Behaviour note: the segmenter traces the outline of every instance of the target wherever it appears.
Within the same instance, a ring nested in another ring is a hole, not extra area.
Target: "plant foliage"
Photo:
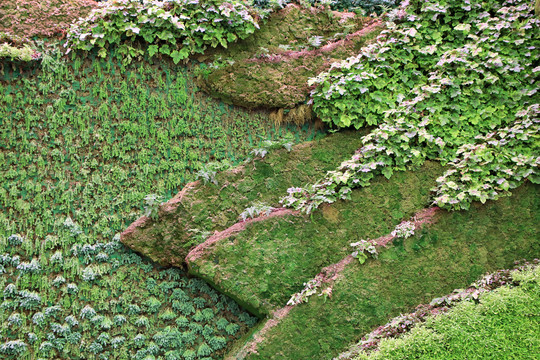
[[[323,181],[311,187],[292,192],[282,201],[287,205],[310,212],[320,204],[348,198],[351,187],[368,186],[374,175],[381,174],[389,178],[394,172],[422,164],[426,159],[437,159],[450,168],[438,181],[435,204],[450,209],[467,209],[475,199],[483,202],[504,196],[527,179],[539,183],[537,169],[540,159],[538,136],[540,110],[537,78],[540,69],[533,60],[540,56],[540,20],[534,15],[532,3],[524,0],[480,1],[441,0],[437,1],[405,3],[389,15],[388,29],[382,32],[377,43],[365,47],[359,55],[333,66],[330,71],[322,73],[311,82],[318,85],[313,94],[314,111],[325,121],[339,127],[377,125],[375,129],[363,139],[364,146],[349,160],[343,162],[337,170],[329,172]]]
[[[87,17],[73,24],[68,34],[66,46],[70,49],[89,50],[96,47],[100,56],[105,57],[110,45],[119,45],[119,50],[128,62],[146,53],[151,57],[157,54],[169,55],[175,64],[193,54],[202,53],[209,47],[226,46],[229,42],[245,38],[259,27],[256,12],[239,0],[175,0],[166,2],[151,0],[116,0],[103,3]],[[150,45],[144,50],[137,46],[133,41],[142,39]]]

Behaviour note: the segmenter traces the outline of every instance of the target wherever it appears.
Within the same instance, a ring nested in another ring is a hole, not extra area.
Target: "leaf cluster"
[[[537,74],[540,70],[533,60],[539,56],[539,19],[533,15],[532,3],[524,1],[472,1],[465,4],[460,1],[444,0],[433,3],[411,4],[388,13],[388,29],[382,32],[377,43],[364,47],[359,55],[332,66],[331,70],[310,81],[318,87],[312,92],[314,110],[323,120],[337,127],[376,125],[375,129],[363,138],[364,145],[351,159],[344,161],[338,169],[328,172],[324,180],[308,188],[292,192],[282,200],[286,205],[309,212],[322,203],[347,198],[352,187],[368,186],[373,176],[381,174],[388,178],[395,172],[420,165],[427,159],[436,159],[449,166],[447,173],[439,179],[435,204],[450,209],[467,209],[475,199],[483,202],[503,196],[527,179],[538,183],[537,170],[540,156],[537,138],[539,129],[538,116],[539,112]]]
[[[73,24],[68,34],[66,46],[70,49],[90,50],[95,47],[101,57],[105,57],[111,45],[119,45],[119,50],[126,62],[146,54],[152,57],[158,53],[170,56],[176,64],[193,54],[202,53],[209,47],[226,46],[229,42],[245,38],[259,27],[256,11],[237,0],[176,0],[164,2],[145,0],[128,0],[105,2],[91,12],[89,16]],[[134,44],[134,40],[144,40],[149,46],[143,49]]]

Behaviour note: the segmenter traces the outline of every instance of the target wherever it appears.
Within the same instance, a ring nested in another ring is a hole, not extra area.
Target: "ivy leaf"
[[[157,53],[159,52],[159,47],[156,45],[150,45],[148,48],[148,52],[150,57],[152,57]]]
[[[382,170],[382,174],[388,179],[390,179],[393,173],[393,169],[390,167],[384,167]]]
[[[164,54],[165,54],[169,55],[171,52],[170,48],[168,44],[166,44],[161,46],[159,51]]]
[[[187,58],[189,55],[189,50],[185,47],[181,49],[180,50],[180,51],[175,50],[171,53],[171,57],[172,57],[174,63],[177,64],[181,61],[180,60]]]
[[[107,50],[105,48],[101,48],[98,52],[98,56],[102,58],[105,58],[107,54]]]

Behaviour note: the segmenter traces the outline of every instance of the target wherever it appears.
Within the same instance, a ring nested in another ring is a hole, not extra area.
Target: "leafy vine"
[[[528,179],[538,184],[537,170],[540,159],[538,138],[539,114],[537,74],[540,70],[533,62],[540,54],[539,20],[534,14],[532,3],[522,0],[491,1],[467,0],[443,0],[423,2],[403,2],[400,8],[388,14],[387,30],[382,32],[377,42],[362,49],[359,55],[333,66],[310,81],[318,86],[312,93],[313,108],[321,119],[338,127],[378,125],[371,133],[363,137],[363,147],[337,169],[329,172],[321,182],[306,188],[291,188],[288,195],[281,200],[283,204],[309,213],[323,203],[331,203],[339,199],[349,199],[352,187],[368,186],[374,175],[382,174],[389,179],[393,172],[420,165],[429,158],[439,160],[450,168],[438,181],[434,203],[441,207],[452,209],[467,209],[472,201],[496,200]]]

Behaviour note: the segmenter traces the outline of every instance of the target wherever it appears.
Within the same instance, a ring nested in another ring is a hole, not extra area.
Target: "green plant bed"
[[[354,152],[359,145],[362,132],[349,131],[334,134],[317,141],[298,145],[288,152],[284,149],[271,152],[262,159],[247,163],[239,168],[218,173],[215,178],[217,185],[210,182],[206,184],[201,180],[184,191],[180,201],[172,206],[166,204],[161,207],[156,221],[149,221],[143,226],[124,233],[121,238],[125,244],[162,264],[173,264],[181,267],[190,249],[204,241],[203,233],[207,236],[214,232],[223,230],[239,221],[239,215],[255,201],[260,201],[272,206],[279,206],[279,200],[290,186],[300,186],[317,180],[320,173],[330,169],[344,157]]]
[[[539,186],[528,183],[516,190],[512,196],[482,205],[475,203],[468,212],[444,212],[440,214],[437,222],[415,236],[400,242],[381,252],[378,259],[369,260],[364,264],[352,263],[344,270],[343,275],[334,285],[331,298],[325,302],[322,297],[313,296],[308,303],[297,306],[276,326],[269,330],[261,344],[257,348],[258,354],[249,355],[249,359],[294,359],[331,358],[375,327],[402,313],[411,311],[418,304],[428,302],[457,288],[466,286],[486,272],[510,267],[516,259],[537,257],[540,252],[538,223],[540,219]]]
[[[374,27],[362,35],[355,36],[330,51],[320,51],[323,46],[340,40],[364,27],[371,19],[349,13],[350,17],[315,8],[306,9],[294,4],[271,15],[268,21],[260,29],[246,39],[232,44],[226,49],[215,50],[201,58],[211,66],[204,65],[198,78],[198,84],[211,95],[226,102],[250,108],[292,108],[299,104],[304,103],[309,93],[308,79],[329,67],[332,62],[340,61],[354,54],[370,40],[375,38],[382,27]],[[297,56],[299,52],[303,52],[302,56]]]
[[[464,359],[473,354],[475,359],[537,359],[540,349],[540,323],[535,315],[540,307],[540,268],[516,273],[516,279],[522,282],[516,287],[505,286],[480,296],[477,304],[469,301],[460,303],[446,314],[430,318],[426,323],[415,326],[409,333],[398,339],[386,339],[381,342],[379,350],[368,355],[363,353],[354,360],[367,360],[386,359],[403,360],[416,358],[429,359]]]
[[[349,243],[368,238],[374,239],[387,234],[393,230],[394,226],[423,208],[429,205],[430,193],[429,189],[435,184],[435,180],[442,172],[442,167],[437,162],[430,162],[418,170],[399,173],[390,180],[380,177],[371,186],[352,193],[351,200],[337,202],[310,216],[291,216],[270,219],[250,225],[244,231],[216,243],[205,251],[202,256],[188,263],[191,273],[208,281],[214,286],[235,299],[255,314],[262,316],[284,305],[293,293],[300,291],[303,287],[303,283],[313,278],[324,267],[337,262],[352,252]]]
[[[122,245],[116,235],[141,214],[144,196],[152,192],[166,197],[177,192],[208,161],[237,163],[264,140],[277,137],[286,132],[294,132],[294,142],[314,137],[313,129],[275,127],[264,112],[247,111],[229,106],[196,92],[191,70],[164,59],[156,63],[136,61],[125,67],[113,54],[102,60],[92,55],[67,61],[54,52],[43,57],[41,66],[5,66],[0,74],[0,298],[0,359],[34,359],[43,358],[91,359],[189,358],[198,353],[203,357],[220,358],[228,345],[257,321],[234,302],[211,289],[203,281],[188,278],[182,269],[163,269]]]

